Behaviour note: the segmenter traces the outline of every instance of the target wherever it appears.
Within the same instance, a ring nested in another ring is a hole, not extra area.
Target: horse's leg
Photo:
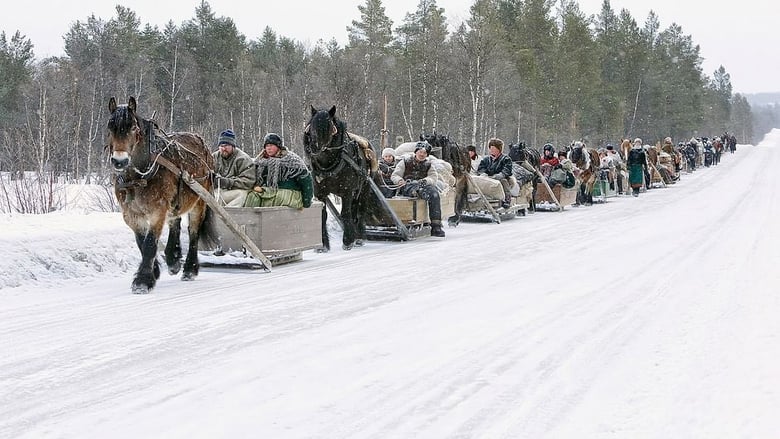
[[[135,294],[145,294],[151,291],[160,275],[160,270],[159,263],[156,258],[157,250],[157,239],[150,230],[145,232],[135,232],[136,242],[141,253],[142,259],[136,272],[131,287],[131,291]]]
[[[467,181],[465,176],[463,176],[457,180],[454,190],[456,194],[454,210],[455,210],[454,215],[448,218],[448,225],[451,227],[455,227],[459,224],[461,217],[467,198]]]
[[[367,215],[368,203],[370,198],[369,194],[365,192],[371,190],[367,187],[364,187],[364,191],[357,202],[353,207],[353,219],[355,226],[355,246],[363,246],[366,239],[366,230],[365,219]]]
[[[322,208],[321,220],[322,248],[316,251],[320,253],[325,253],[330,251],[329,236],[327,227],[327,223],[328,209],[326,201],[327,201],[327,195],[321,196],[317,194],[317,199],[322,200],[326,205]]]
[[[534,213],[537,211],[536,206],[536,200],[538,184],[542,181],[536,175],[532,181],[533,186],[532,191],[531,198],[529,203],[530,211]]]
[[[207,207],[203,201],[199,200],[193,209],[188,213],[188,235],[189,239],[187,255],[185,259],[181,280],[185,281],[194,280],[199,273],[198,249],[201,227],[206,215]]]
[[[588,205],[592,205],[593,203],[593,191],[595,183],[595,178],[593,178],[588,186],[588,190],[586,196],[586,204]]]
[[[351,250],[355,244],[356,234],[353,210],[356,207],[350,195],[346,197],[342,197],[342,202],[341,217],[343,228],[342,248],[345,250]]]
[[[136,243],[140,251],[142,258],[131,285],[131,291],[135,294],[145,294],[151,291],[155,285],[157,280],[160,276],[160,270],[159,263],[156,257],[159,234],[162,228],[162,219],[155,221],[150,220],[151,227],[146,227],[146,224],[140,224],[146,221],[142,218],[131,218],[129,213],[125,213],[125,221],[135,232]]]
[[[169,221],[168,225],[169,229],[169,234],[164,253],[165,255],[165,261],[170,275],[176,275],[181,270],[181,255],[182,257],[180,241],[181,223],[181,218],[179,217]]]

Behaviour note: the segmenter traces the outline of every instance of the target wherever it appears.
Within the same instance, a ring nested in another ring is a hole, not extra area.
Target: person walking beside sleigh
[[[647,172],[647,163],[646,154],[642,145],[642,140],[638,138],[634,140],[628,155],[627,163],[629,172],[629,183],[632,189],[632,195],[637,198],[644,181],[644,177]]]

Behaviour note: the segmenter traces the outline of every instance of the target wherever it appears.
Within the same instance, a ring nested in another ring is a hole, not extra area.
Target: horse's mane
[[[333,122],[337,129],[337,133],[333,137],[331,141],[331,146],[338,146],[344,144],[345,141],[348,134],[347,129],[347,124],[343,121],[334,116],[333,118]]]
[[[138,116],[126,105],[117,106],[116,110],[111,115],[108,122],[108,129],[113,133],[121,137],[128,135],[130,131],[138,122]]]

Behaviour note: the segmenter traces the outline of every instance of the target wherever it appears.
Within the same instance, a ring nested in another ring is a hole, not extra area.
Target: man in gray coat
[[[220,134],[217,142],[218,150],[213,153],[215,165],[215,187],[217,191],[217,199],[221,199],[223,204],[232,207],[243,207],[248,192],[253,188],[255,180],[255,167],[253,159],[237,146],[236,138],[234,132],[228,129]]]

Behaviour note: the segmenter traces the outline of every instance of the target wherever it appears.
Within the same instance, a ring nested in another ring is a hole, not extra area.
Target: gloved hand
[[[502,173],[497,173],[490,177],[496,180],[502,180],[506,178]]]
[[[228,190],[231,188],[232,184],[231,180],[226,177],[220,175],[216,175],[218,176],[215,176],[215,183],[219,188],[223,189]]]

